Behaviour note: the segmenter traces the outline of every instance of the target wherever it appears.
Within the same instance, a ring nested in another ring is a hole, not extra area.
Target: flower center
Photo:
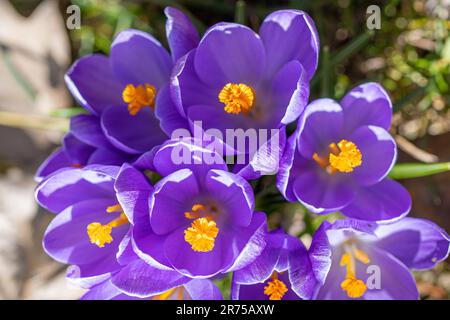
[[[152,300],[169,300],[169,298],[174,297],[176,296],[176,300],[183,300],[184,292],[184,287],[182,286],[178,287],[176,287],[168,290],[158,295],[153,297]]]
[[[111,243],[113,240],[111,233],[113,229],[129,222],[120,205],[120,204],[107,207],[106,212],[110,213],[115,212],[119,212],[121,213],[119,217],[111,221],[105,225],[100,224],[102,223],[96,222],[90,223],[87,227],[87,232],[91,243],[96,245],[101,248],[102,248],[107,244]]]
[[[122,94],[123,101],[128,104],[128,110],[130,114],[134,116],[144,107],[148,107],[152,108],[154,107],[155,99],[157,91],[153,85],[147,83],[143,85],[138,85],[137,87],[132,84],[128,84],[123,91]]]
[[[187,212],[184,214],[187,219],[196,219],[191,224],[191,226],[184,231],[184,238],[191,246],[193,251],[202,252],[208,252],[213,250],[215,244],[215,240],[218,234],[219,230],[214,220],[216,215],[216,208],[212,206],[208,207],[202,204],[193,204],[191,211]]]
[[[329,153],[328,157],[322,157],[315,153],[313,155],[313,160],[317,163],[323,168],[327,170],[328,173],[333,174],[338,171],[347,173],[354,171],[352,170],[362,164],[362,153],[353,142],[345,140],[341,140],[338,144],[332,143],[329,146]]]
[[[281,281],[278,279],[278,275],[277,272],[273,272],[271,276],[271,279],[264,288],[264,294],[268,296],[270,300],[281,300],[284,295],[288,290],[287,286]]]
[[[346,266],[346,276],[345,280],[341,282],[341,287],[347,294],[351,298],[359,298],[363,296],[367,289],[366,284],[361,280],[356,277],[356,260],[364,264],[369,264],[370,260],[367,253],[353,246],[349,249],[346,249],[347,252],[342,255],[340,263],[340,266]]]
[[[242,83],[237,84],[233,83],[227,83],[223,88],[219,94],[219,101],[225,104],[224,110],[228,113],[234,114],[238,114],[242,112],[245,114],[249,113],[253,107],[256,97],[255,91],[252,87]]]

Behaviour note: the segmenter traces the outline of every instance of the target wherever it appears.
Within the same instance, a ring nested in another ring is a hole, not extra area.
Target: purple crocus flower
[[[233,273],[232,288],[232,299],[237,300],[286,300],[309,299],[311,298],[318,283],[315,278],[309,258],[307,250],[299,239],[289,235],[278,229],[267,234],[266,239],[267,245],[259,257],[253,262],[247,266]]]
[[[37,188],[36,198],[43,207],[57,214],[46,230],[43,241],[44,249],[51,257],[60,262],[73,265],[68,270],[67,278],[71,283],[86,288],[90,288],[107,280],[116,281],[124,286],[130,285],[123,279],[129,276],[139,278],[139,287],[128,290],[129,295],[140,297],[147,297],[160,294],[190,281],[191,279],[170,268],[159,268],[149,265],[138,257],[133,250],[131,238],[133,226],[141,220],[144,213],[148,219],[148,202],[153,189],[146,181],[145,176],[129,165],[125,163],[122,167],[93,165],[80,169],[68,168],[60,170],[44,180]],[[146,211],[138,211],[145,206]]]
[[[71,133],[67,133],[62,140],[62,146],[52,153],[41,165],[38,169],[35,178],[39,182],[60,169],[67,168],[81,168],[88,165],[94,164],[111,165],[115,165],[119,166],[125,162],[131,162],[136,159],[136,155],[128,154],[117,149],[105,141],[103,145],[100,144],[96,146],[91,145],[80,140]],[[76,116],[71,118],[71,124],[78,121],[82,121],[85,119],[85,115],[81,116]]]
[[[46,252],[53,258],[62,263],[75,265],[71,271],[73,282],[77,283],[84,287],[88,287],[103,280],[120,267],[115,257],[122,241],[130,228],[129,218],[124,212],[115,191],[114,186],[120,167],[93,165],[80,169],[70,168],[62,169],[47,178],[37,187],[36,198],[41,206],[57,214],[48,227],[43,238],[43,245]]]
[[[391,101],[382,87],[375,83],[366,83],[351,90],[339,103],[329,99],[319,99],[310,103],[299,120],[297,130],[288,140],[278,173],[277,186],[287,200],[300,202],[311,211],[315,213],[327,213],[339,210],[348,217],[361,220],[374,221],[395,219],[407,214],[411,205],[410,195],[400,184],[385,177],[396,161],[396,144],[388,131],[391,125],[392,111]]]
[[[132,247],[132,240],[130,236],[131,232],[124,237],[121,243],[117,256],[117,261],[121,266],[102,281],[90,286],[88,292],[80,299],[87,300],[157,300],[221,300],[222,298],[220,291],[212,281],[205,279],[193,279],[183,276],[177,272],[172,270],[165,270],[151,266],[137,256]],[[132,183],[125,188],[128,194],[136,194]],[[78,275],[71,272],[67,277],[73,282],[77,282]],[[128,288],[127,293],[123,292],[115,284],[117,282]],[[132,167],[124,167],[123,170],[130,171],[137,173]],[[138,197],[144,196],[145,193],[139,193]],[[125,278],[132,279],[131,282],[124,280]]]
[[[135,266],[128,265],[112,279],[112,283],[122,291],[132,295],[147,296],[155,293],[142,284],[148,276],[147,268],[152,267],[167,272],[176,272],[176,277],[171,280],[179,285],[193,278],[209,278],[218,274],[232,271],[241,268],[255,259],[265,247],[264,231],[266,227],[266,217],[264,213],[254,211],[254,199],[251,187],[242,177],[228,172],[227,167],[221,158],[203,147],[183,141],[168,141],[151,157],[152,167],[163,178],[152,188],[145,179],[138,178],[136,169],[130,167],[119,175],[116,187],[125,211],[132,213],[133,227],[131,235],[132,250],[141,258],[140,264]],[[176,157],[179,153],[187,155],[183,163],[177,164]],[[154,189],[150,194],[150,202],[145,192],[150,189]],[[206,163],[205,159],[215,157],[215,161]],[[121,186],[126,187],[129,192],[124,193]]]
[[[181,128],[189,128],[194,134],[197,121],[201,121],[201,129],[206,132],[211,129],[221,134],[210,134],[224,141],[227,134],[227,129],[281,129],[284,133],[284,126],[296,120],[303,111],[309,96],[309,82],[317,67],[319,44],[318,36],[313,21],[306,13],[296,10],[281,10],[270,14],[261,25],[259,35],[247,27],[236,23],[219,23],[208,29],[196,48],[185,55],[175,65],[170,87],[172,99],[176,107],[161,114],[161,124],[172,131]],[[248,178],[256,178],[261,174],[272,174],[277,162],[268,167],[269,158],[256,152],[249,157],[245,166],[237,166],[235,171],[240,171]],[[246,149],[242,150],[228,144],[235,154],[244,154],[257,151]],[[266,138],[283,139],[282,135],[274,135]],[[278,145],[283,146],[284,141],[280,141]],[[272,150],[273,154],[279,150]]]
[[[126,161],[132,161],[141,154],[162,143],[167,137],[160,125],[158,114],[163,113],[165,109],[173,109],[168,87],[168,84],[174,61],[197,45],[199,38],[196,30],[184,14],[173,8],[166,8],[165,12],[168,18],[166,25],[168,40],[172,55],[152,36],[144,32],[130,29],[120,32],[112,43],[109,57],[101,54],[93,54],[77,60],[67,73],[65,79],[68,87],[77,102],[90,113],[71,118],[70,133],[64,140],[64,146],[50,157],[39,170],[37,179],[68,165],[82,166],[94,163],[99,164],[113,164],[120,165]]]
[[[339,220],[334,223],[324,222],[314,235],[312,244],[309,251],[310,257],[316,277],[322,285],[316,296],[317,299],[391,299],[399,300],[418,299],[419,295],[413,276],[408,269],[416,269],[421,270],[431,268],[448,256],[450,239],[447,233],[430,221],[414,218],[404,218],[392,224],[378,224],[353,220]]]
[[[81,300],[222,300],[223,298],[219,289],[211,280],[205,279],[193,279],[183,285],[178,286],[168,290],[160,294],[147,297],[137,297],[128,295],[119,290],[118,288],[113,285],[110,279],[109,279],[93,287],[81,297]]]

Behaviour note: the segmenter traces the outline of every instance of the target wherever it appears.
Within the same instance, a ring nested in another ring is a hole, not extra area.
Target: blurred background
[[[49,259],[42,250],[41,241],[43,233],[52,216],[35,204],[33,192],[36,185],[32,177],[38,166],[57,146],[68,125],[67,118],[80,111],[65,88],[63,80],[64,73],[75,59],[93,52],[107,53],[115,33],[130,27],[148,31],[166,45],[164,7],[168,5],[177,7],[188,13],[202,34],[209,25],[221,21],[237,21],[257,30],[266,15],[275,10],[283,8],[295,8],[307,11],[313,18],[319,31],[322,50],[319,69],[312,83],[312,98],[327,96],[340,99],[348,89],[362,82],[378,81],[387,89],[394,103],[395,113],[392,130],[399,147],[399,162],[450,162],[450,0],[368,1],[332,0],[239,1],[231,0],[150,0],[146,1],[90,0],[10,0],[0,0],[0,290],[0,299],[76,299],[82,294],[80,290],[69,286],[64,279],[66,267]],[[450,232],[450,172],[437,175],[400,181],[408,188],[413,198],[412,216],[431,219]],[[312,216],[295,205],[269,209],[271,225],[283,225],[308,244],[311,234],[323,218]],[[448,299],[450,292],[450,269],[448,261],[429,271],[416,274],[419,289],[423,299]],[[369,15],[365,12],[370,5],[379,5],[382,28],[370,31],[365,24]],[[71,5],[77,5],[81,13],[81,26],[71,31],[66,23],[74,11],[66,12]]]

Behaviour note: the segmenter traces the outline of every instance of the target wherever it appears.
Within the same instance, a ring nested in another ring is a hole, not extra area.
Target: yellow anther
[[[120,204],[115,204],[117,205],[114,205],[107,207],[106,212],[110,213],[115,212],[123,212],[123,210]]]
[[[160,294],[153,297],[152,296],[152,300],[169,300],[170,298],[174,298],[176,295],[176,299],[179,300],[183,300],[184,292],[184,287],[182,286],[178,287],[176,287],[168,290]]]
[[[369,257],[367,253],[359,249],[355,248],[353,249],[353,253],[356,259],[359,261],[364,264],[368,264],[370,261]]]
[[[98,247],[103,248],[106,242],[108,244],[113,241],[113,239],[111,235],[112,229],[112,227],[108,225],[102,225],[101,223],[95,222],[94,223],[90,223],[87,227],[87,232],[89,236],[90,240],[90,242],[97,245]]]
[[[192,251],[203,252],[208,252],[213,250],[215,243],[215,239],[217,236],[219,231],[214,220],[204,217],[196,219],[192,222],[191,227],[187,228],[184,232],[185,238],[184,236],[185,241],[192,245]]]
[[[107,207],[106,211],[109,213],[116,212],[121,212],[119,217],[111,221],[105,225],[100,224],[102,223],[96,222],[90,223],[87,227],[87,233],[89,237],[91,243],[96,245],[102,249],[106,244],[112,243],[113,239],[111,235],[113,228],[118,227],[129,222],[120,205],[118,204],[111,206]]]
[[[362,163],[362,155],[360,151],[354,143],[346,140],[341,140],[336,147],[336,145],[331,143],[330,148],[332,151],[329,156],[329,162],[331,167],[341,172],[352,172],[354,168],[360,166]]]
[[[367,289],[367,287],[365,283],[361,280],[357,279],[356,277],[347,275],[346,279],[341,283],[341,289],[348,293],[346,294],[351,298],[359,298],[363,296]]]
[[[151,85],[146,83],[145,85],[138,85],[137,87],[132,84],[128,84],[123,91],[122,94],[123,101],[128,104],[128,110],[131,115],[135,115],[144,107],[149,107],[153,108],[155,103],[156,93],[157,92],[155,87]]]
[[[324,169],[328,167],[329,163],[327,158],[321,157],[316,153],[313,154],[313,159],[320,167],[324,168]]]
[[[271,277],[271,279],[264,288],[264,294],[268,296],[270,300],[281,300],[282,298],[288,290],[287,286],[281,281],[278,278],[278,276],[276,272],[274,272]]]
[[[191,209],[192,210],[184,213],[184,214],[186,218],[191,219],[196,219],[202,217],[204,217],[207,212],[208,209],[202,204],[194,204]]]
[[[350,254],[348,253],[346,253],[342,255],[340,262],[340,266],[349,266],[351,263],[351,258],[352,258]]]
[[[237,84],[233,83],[227,83],[223,88],[219,94],[219,101],[225,104],[224,110],[228,113],[234,114],[238,114],[242,112],[245,114],[250,112],[253,107],[256,97],[254,89],[252,87],[242,83]]]

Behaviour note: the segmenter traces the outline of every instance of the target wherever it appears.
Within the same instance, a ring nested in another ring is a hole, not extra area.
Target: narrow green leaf
[[[84,114],[88,113],[84,108],[78,107],[73,107],[71,108],[67,108],[55,109],[50,112],[50,115],[56,117],[65,118],[69,118],[80,114]]]
[[[240,0],[236,2],[235,13],[235,22],[241,24],[245,25],[246,23],[246,5],[245,1]]]
[[[335,54],[332,54],[333,58],[330,58],[329,66],[330,70],[343,61],[351,56],[367,44],[368,41],[373,37],[374,33],[373,31],[368,31],[361,34],[355,38],[341,50]],[[323,72],[317,72],[311,82],[311,87],[315,87],[323,76]]]
[[[389,172],[389,177],[395,179],[405,179],[414,178],[432,175],[436,174],[450,171],[450,162],[445,162],[441,163],[433,163],[429,164],[417,163],[403,163],[395,165],[393,169]]]
[[[332,73],[330,69],[330,60],[329,49],[328,45],[323,47],[322,56],[322,67],[321,72],[322,76],[321,80],[321,96],[324,97],[329,97],[332,92],[332,85],[331,87],[332,80],[331,82]]]
[[[67,132],[69,128],[69,121],[68,119],[53,117],[38,115],[25,114],[17,113],[12,112],[0,111],[0,125],[19,128],[30,129],[50,130],[55,131]]]
[[[353,40],[341,50],[335,54],[333,58],[331,59],[331,63],[334,67],[335,66],[351,56],[352,55],[367,44],[367,42],[371,39],[374,34],[374,32],[372,31],[368,31],[360,35]]]

